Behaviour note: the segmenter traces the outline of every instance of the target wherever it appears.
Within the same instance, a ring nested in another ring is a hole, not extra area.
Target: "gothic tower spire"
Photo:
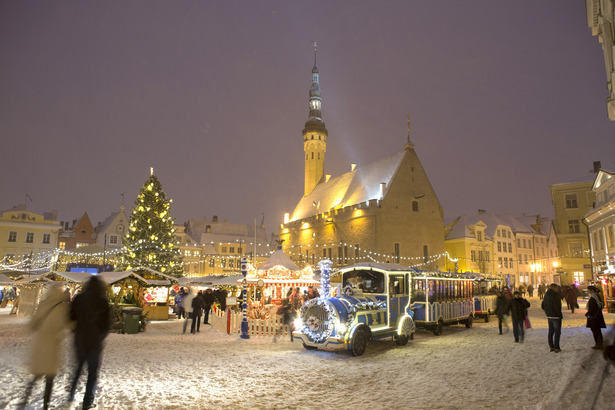
[[[304,142],[305,162],[305,186],[304,195],[307,196],[318,184],[324,180],[324,158],[326,150],[326,144],[328,133],[323,120],[321,111],[322,99],[319,83],[319,72],[316,63],[316,42],[313,42],[314,50],[314,66],[312,70],[312,83],[309,95],[309,116],[302,133]]]

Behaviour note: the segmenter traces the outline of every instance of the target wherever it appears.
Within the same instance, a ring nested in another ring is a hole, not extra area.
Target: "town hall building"
[[[365,165],[350,165],[350,171],[332,179],[324,170],[328,132],[322,117],[322,98],[315,56],[309,100],[309,116],[302,133],[303,138],[305,167],[304,194],[293,212],[286,214],[279,235],[284,250],[296,263],[313,265],[324,259],[329,259],[338,267],[361,262],[391,262],[423,269],[443,269],[445,265],[444,228],[443,209],[410,140],[410,127],[409,122],[407,141],[402,150]]]

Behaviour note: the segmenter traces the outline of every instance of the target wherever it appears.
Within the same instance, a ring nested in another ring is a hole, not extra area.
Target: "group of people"
[[[574,285],[568,286],[563,292],[559,284],[553,283],[547,289],[543,297],[539,285],[539,295],[542,299],[541,306],[548,320],[548,343],[551,352],[561,353],[560,340],[563,315],[562,312],[562,299],[566,300],[569,308],[573,314],[575,308],[579,309],[578,302],[578,291]],[[503,323],[506,327],[505,315],[511,314],[513,331],[515,342],[524,342],[524,327],[530,327],[527,311],[530,306],[530,302],[523,298],[519,289],[512,294],[509,288],[505,286],[502,291],[497,291],[496,306],[496,314],[498,318],[499,334],[503,334]],[[604,305],[600,290],[594,286],[588,286],[589,298],[586,315],[587,319],[586,326],[591,329],[595,343],[592,349],[604,349],[604,343],[601,329],[606,328],[602,310]]]
[[[88,374],[82,408],[87,409],[93,408],[98,376],[104,341],[109,332],[112,317],[107,292],[107,286],[98,276],[92,276],[84,286],[81,292],[71,300],[68,292],[63,292],[60,285],[53,285],[48,288],[30,322],[30,327],[35,333],[33,338],[29,366],[34,378],[27,384],[22,406],[26,406],[35,383],[43,377],[45,381],[43,408],[48,409],[50,404],[54,378],[57,374],[62,363],[61,346],[66,329],[73,327],[76,364],[68,398],[69,403],[73,403],[79,378],[86,363]]]
[[[201,319],[203,316],[203,324],[209,324],[209,316],[213,305],[215,301],[213,290],[209,288],[204,291],[200,290],[197,292],[188,288],[181,288],[176,298],[177,314],[180,319],[184,317],[183,333],[186,333],[188,323],[191,322],[190,332],[193,334],[200,332]],[[220,309],[226,309],[222,305]]]

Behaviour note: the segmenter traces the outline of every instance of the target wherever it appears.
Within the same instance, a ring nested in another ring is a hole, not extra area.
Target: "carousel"
[[[301,270],[279,246],[267,261],[257,268],[251,266],[248,270],[245,281],[247,286],[248,304],[248,315],[252,318],[265,318],[277,311],[278,307],[291,291],[299,288],[301,294],[305,294],[310,287],[320,287],[320,282],[314,279],[314,274],[310,265]],[[239,285],[243,285],[243,279],[237,281]]]

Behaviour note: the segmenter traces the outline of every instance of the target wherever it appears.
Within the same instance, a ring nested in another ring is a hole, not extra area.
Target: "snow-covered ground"
[[[495,316],[488,324],[478,320],[470,330],[462,326],[447,327],[441,337],[426,331],[417,332],[415,339],[402,348],[389,341],[373,343],[362,357],[353,357],[343,351],[309,351],[285,338],[274,343],[271,337],[253,337],[247,340],[225,334],[205,325],[197,335],[181,334],[182,320],[150,323],[146,332],[133,335],[111,334],[107,339],[96,397],[97,409],[218,409],[239,408],[282,409],[286,408],[321,409],[375,408],[392,409],[572,408],[589,409],[595,401],[595,409],[615,409],[615,368],[604,361],[600,352],[592,350],[593,340],[590,330],[585,327],[584,309],[565,313],[560,354],[550,353],[547,343],[547,323],[537,298],[531,298],[530,319],[534,327],[526,332],[525,343],[514,343],[512,332],[499,336]],[[25,365],[31,335],[27,329],[27,318],[9,317],[9,309],[0,309],[0,408],[15,408],[20,401],[29,375]],[[65,338],[68,361],[56,379],[51,407],[63,407],[66,401],[72,363],[70,333]],[[30,408],[42,408],[43,382],[39,383],[32,396]],[[604,314],[611,335],[615,314]],[[83,375],[76,399],[81,400],[85,386]]]

